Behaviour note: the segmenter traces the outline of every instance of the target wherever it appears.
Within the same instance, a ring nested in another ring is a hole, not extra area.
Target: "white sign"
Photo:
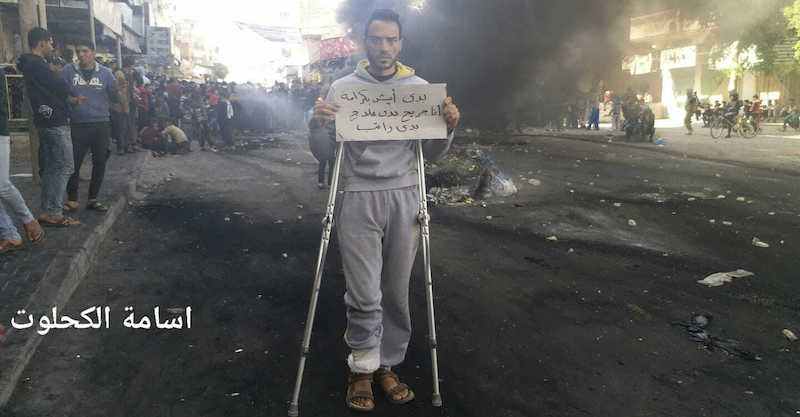
[[[669,69],[690,67],[694,67],[696,64],[696,46],[689,46],[687,47],[665,50],[661,51],[661,63],[660,65],[661,69]]]
[[[396,85],[358,85],[337,86],[334,96],[334,101],[341,106],[336,116],[336,141],[410,140],[423,139],[447,139],[447,126],[442,114],[443,103],[446,97],[446,84]]]

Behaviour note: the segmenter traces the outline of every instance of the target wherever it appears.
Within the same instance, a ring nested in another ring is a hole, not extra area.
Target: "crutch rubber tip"
[[[297,417],[299,416],[299,412],[298,405],[296,404],[291,404],[289,405],[288,416],[291,417]]]
[[[433,393],[432,405],[435,407],[440,407],[442,406],[442,402],[441,395],[437,393],[435,393],[434,395]]]

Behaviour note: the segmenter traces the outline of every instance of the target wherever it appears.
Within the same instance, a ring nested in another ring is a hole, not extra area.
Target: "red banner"
[[[337,38],[334,38],[322,40],[314,43],[311,48],[310,55],[310,59],[311,63],[320,61],[349,56],[356,52],[358,48],[356,43],[345,37],[341,37]]]

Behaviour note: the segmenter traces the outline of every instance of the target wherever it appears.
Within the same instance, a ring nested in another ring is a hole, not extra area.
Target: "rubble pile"
[[[459,149],[455,149],[436,163],[426,163],[428,193],[427,197],[429,202],[436,205],[444,204],[453,205],[471,205],[477,202],[494,197],[506,197],[516,193],[517,189],[511,178],[502,173],[492,158],[482,150],[474,147]]]

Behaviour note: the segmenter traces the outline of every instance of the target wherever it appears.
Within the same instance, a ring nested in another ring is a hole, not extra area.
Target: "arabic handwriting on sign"
[[[389,105],[397,104],[396,91],[395,89],[392,89],[392,93],[391,97],[387,97],[384,93],[379,94],[379,96],[373,99],[373,103],[383,103]]]
[[[419,103],[427,101],[427,94],[421,94],[417,97],[415,93],[410,93],[410,94],[402,98],[402,102],[407,104],[414,103]]]

